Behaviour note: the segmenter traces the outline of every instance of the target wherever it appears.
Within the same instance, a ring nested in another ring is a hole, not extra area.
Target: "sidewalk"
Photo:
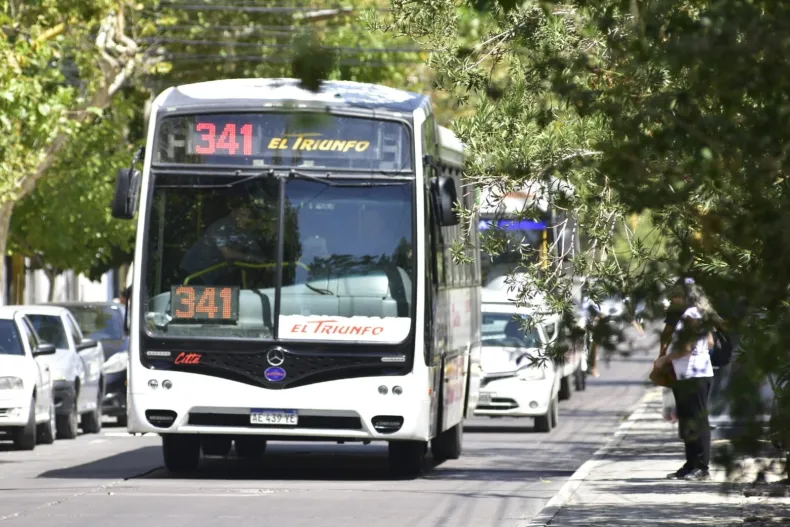
[[[684,463],[683,446],[678,437],[676,426],[663,420],[661,413],[662,401],[660,389],[651,388],[634,413],[620,428],[608,445],[582,466],[561,491],[532,522],[531,526],[591,527],[604,526],[682,526],[790,525],[790,497],[744,497],[745,484],[726,484],[724,471],[712,466],[712,482],[689,482],[665,479],[667,474],[678,469]],[[784,516],[785,523],[763,523],[768,516]],[[780,479],[774,475],[769,481]]]

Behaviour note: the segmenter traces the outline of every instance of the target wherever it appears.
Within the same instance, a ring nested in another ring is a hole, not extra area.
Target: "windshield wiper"
[[[334,181],[329,178],[334,175],[330,172],[326,172],[324,177],[320,177],[293,169],[290,169],[287,175],[288,178],[306,180],[323,184],[327,186],[344,188],[359,187],[373,187],[396,186],[402,185],[406,182],[401,180],[395,181],[383,181],[375,179],[353,182],[342,182]]]
[[[202,189],[210,189],[231,188],[237,185],[245,183],[254,180],[267,177],[275,177],[276,175],[274,169],[266,170],[268,171],[252,174],[248,176],[225,183],[209,184],[195,184],[173,185],[157,185],[158,188],[179,188]],[[234,175],[239,178],[242,174],[242,171],[237,170]]]

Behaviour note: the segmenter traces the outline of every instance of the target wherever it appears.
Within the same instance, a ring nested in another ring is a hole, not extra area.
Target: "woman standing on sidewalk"
[[[680,436],[685,445],[686,463],[677,471],[668,475],[669,478],[692,480],[706,480],[710,478],[709,467],[711,452],[711,437],[708,416],[708,395],[712,384],[713,370],[710,358],[710,351],[714,343],[712,334],[703,327],[703,321],[719,325],[721,321],[702,291],[692,280],[687,279],[679,283],[673,292],[672,301],[674,307],[682,309],[680,320],[676,325],[668,347],[669,353],[660,356],[654,365],[659,369],[671,361],[677,380],[672,388],[676,403]]]

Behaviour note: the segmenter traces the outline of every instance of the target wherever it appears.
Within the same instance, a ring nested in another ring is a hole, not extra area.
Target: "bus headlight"
[[[128,351],[122,351],[110,356],[105,362],[103,366],[103,370],[105,374],[114,374],[128,369],[129,355]]]
[[[24,385],[22,379],[17,377],[12,377],[8,376],[6,377],[0,377],[0,390],[6,390],[23,389]]]
[[[533,367],[522,368],[518,375],[518,378],[523,381],[531,381],[544,380],[546,376],[545,368]]]

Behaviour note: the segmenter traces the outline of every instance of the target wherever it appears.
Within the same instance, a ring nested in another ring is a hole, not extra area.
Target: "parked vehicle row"
[[[81,427],[84,433],[97,433],[101,430],[103,413],[116,414],[120,408],[125,416],[125,362],[115,356],[123,354],[126,345],[122,327],[123,309],[120,305],[107,303],[21,306],[7,306],[0,308],[0,433],[10,436],[17,448],[31,450],[38,444],[50,444],[56,439],[75,439]],[[113,411],[104,412],[109,405]]]

